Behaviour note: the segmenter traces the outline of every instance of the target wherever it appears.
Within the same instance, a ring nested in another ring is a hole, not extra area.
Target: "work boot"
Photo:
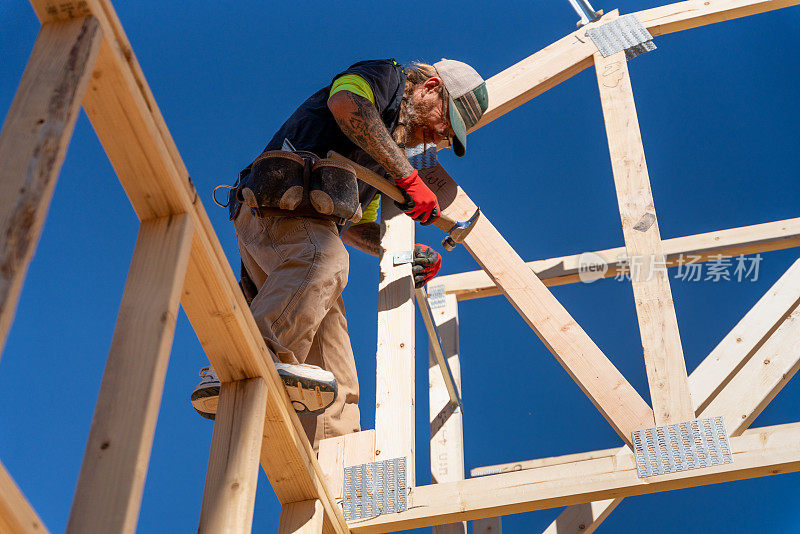
[[[333,374],[317,366],[306,364],[287,364],[276,361],[275,366],[284,384],[295,411],[299,413],[321,413],[335,401],[338,389],[336,380]],[[191,396],[192,405],[199,414],[208,419],[215,420],[219,395],[220,382],[216,375],[211,367],[205,367],[200,370],[201,381],[194,390]]]

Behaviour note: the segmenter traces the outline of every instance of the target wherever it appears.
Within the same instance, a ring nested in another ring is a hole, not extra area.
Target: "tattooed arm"
[[[377,162],[396,180],[410,175],[414,170],[402,149],[395,143],[380,117],[376,108],[368,99],[346,90],[342,90],[334,94],[328,101],[328,106],[343,133],[351,140],[370,155]]]
[[[347,244],[374,256],[379,256],[380,250],[380,224],[372,222],[352,226],[341,235],[342,241]]]

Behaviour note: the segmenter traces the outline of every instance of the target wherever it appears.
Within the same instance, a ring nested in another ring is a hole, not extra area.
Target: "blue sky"
[[[402,62],[451,58],[467,61],[487,78],[573,30],[577,18],[565,0],[512,2],[499,6],[468,0],[456,3],[304,2],[160,2],[142,0],[114,5],[231,263],[238,266],[233,230],[224,213],[209,201],[212,186],[233,181],[238,170],[256,156],[293,108],[342,69],[360,59],[393,57]],[[82,112],[63,167],[46,224],[0,364],[1,403],[0,458],[53,533],[65,527],[136,234],[138,222],[89,123]],[[656,38],[658,49],[629,63],[662,237],[667,238],[800,216],[797,162],[800,8],[789,9]],[[545,258],[623,245],[595,75],[590,69],[471,135],[467,157],[459,160],[449,151],[440,155],[445,166],[525,259]],[[494,297],[460,305],[466,468],[617,446],[620,440],[503,297]],[[188,532],[196,529],[213,426],[192,410],[187,398],[207,360],[184,314],[178,321],[139,522],[139,532]],[[800,532],[800,476],[784,475],[626,499],[605,523],[603,532]],[[799,256],[795,250],[763,254],[757,281],[688,282],[673,279],[672,288],[689,372]],[[606,281],[553,288],[554,293],[645,399],[649,399],[630,283]],[[374,427],[377,262],[354,250],[345,302],[361,381],[362,428]],[[0,110],[8,110],[40,25],[28,4],[20,0],[0,1]],[[428,483],[427,352],[422,321],[417,322],[417,481]],[[800,421],[800,383],[791,381],[753,425],[760,426]],[[276,530],[279,506],[263,473],[260,477],[253,530]],[[504,517],[506,532],[539,532],[556,517],[558,509]],[[461,248],[444,256],[443,274],[476,269],[475,261]],[[596,3],[595,7],[627,13],[659,5],[658,1],[621,0],[617,5]],[[438,245],[442,234],[431,227],[418,230],[419,241]]]

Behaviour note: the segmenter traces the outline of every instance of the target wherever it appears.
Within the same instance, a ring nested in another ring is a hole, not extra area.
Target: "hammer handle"
[[[352,165],[358,179],[374,187],[394,200],[400,203],[405,203],[406,199],[403,194],[400,188],[395,185],[371,170],[358,164],[339,154],[334,151],[330,151],[327,157]],[[456,223],[450,218],[440,213],[440,217],[432,224],[448,233]]]

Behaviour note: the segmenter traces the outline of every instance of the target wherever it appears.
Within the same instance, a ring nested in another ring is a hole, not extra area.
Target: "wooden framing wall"
[[[791,350],[800,340],[800,267],[793,265],[696,370],[687,378],[668,280],[633,284],[654,408],[647,405],[548,290],[546,286],[577,281],[577,256],[525,263],[484,215],[463,243],[484,270],[438,278],[449,294],[440,325],[457,318],[456,300],[503,293],[627,444],[632,430],[717,414],[726,417],[735,463],[639,480],[629,447],[532,461],[525,470],[463,480],[460,410],[443,417],[435,368],[431,373],[432,472],[437,483],[416,488],[414,472],[413,290],[408,266],[393,266],[392,253],[413,247],[413,223],[385,205],[380,297],[376,429],[324,442],[317,459],[290,404],[234,276],[119,21],[109,0],[30,0],[43,26],[0,136],[0,161],[4,172],[0,200],[0,231],[4,269],[0,278],[0,346],[5,342],[28,264],[34,252],[79,107],[82,103],[141,224],[69,522],[68,531],[134,532],[179,300],[224,385],[212,446],[200,522],[201,531],[248,532],[251,525],[257,466],[260,462],[282,506],[280,532],[385,532],[427,525],[444,525],[437,532],[464,532],[464,521],[550,507],[569,506],[546,532],[592,532],[624,496],[800,470],[800,423],[748,430],[749,425],[799,368],[800,357]],[[616,271],[616,253],[651,254],[674,264],[676,254],[694,252],[703,258],[780,249],[800,245],[800,218],[662,241],[655,223],[640,235],[629,230],[647,213],[655,216],[626,63],[618,55],[603,59],[585,35],[585,26],[487,80],[491,104],[477,129],[592,65],[596,66],[626,247],[600,251]],[[410,510],[348,525],[343,519],[333,481],[344,464],[400,456],[410,458]],[[800,0],[689,0],[635,13],[654,36],[798,4]],[[44,525],[0,465],[0,527],[11,532],[46,532]],[[475,203],[440,166],[426,173],[446,214],[460,221],[474,213]],[[140,376],[151,387],[127,393],[119,374]],[[454,374],[458,376],[457,336],[445,336]],[[474,528],[495,533],[500,523],[484,522]],[[145,406],[132,422],[130,405]],[[593,25],[604,24],[618,15],[613,11]],[[448,450],[435,436],[448,432]],[[411,423],[398,433],[398,417]],[[632,169],[621,161],[639,161]],[[91,513],[99,505],[105,514]]]

